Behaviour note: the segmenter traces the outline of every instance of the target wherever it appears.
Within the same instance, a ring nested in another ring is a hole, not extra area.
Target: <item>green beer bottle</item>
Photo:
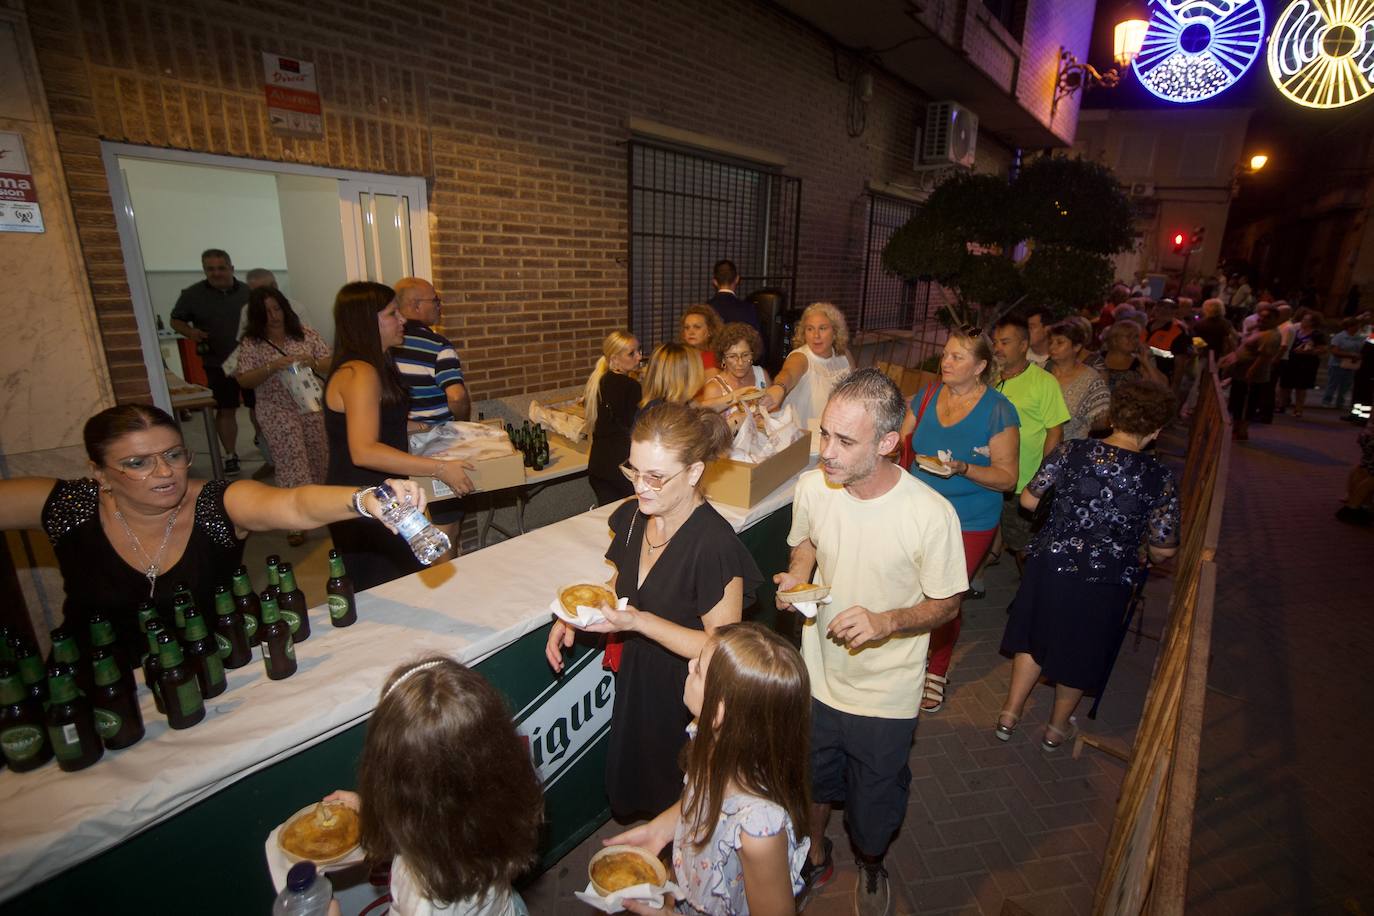
[[[329,563],[330,577],[327,581],[327,601],[331,623],[335,627],[348,627],[356,621],[357,615],[353,581],[347,574],[343,561],[337,550],[331,549],[329,553]]]
[[[252,653],[243,617],[236,608],[233,597],[222,584],[216,588],[214,597],[215,607],[214,636],[218,654],[225,668],[234,669],[242,667],[251,661]]]
[[[71,666],[79,691],[89,696],[94,684],[89,671],[83,663],[82,654],[74,635],[64,627],[57,627],[50,631],[51,646],[50,664],[63,664]]]
[[[10,646],[9,641],[12,634],[9,626],[0,624],[0,664],[6,664],[11,663],[15,660],[12,647]]]
[[[15,667],[0,663],[0,751],[9,767],[16,772],[32,770],[52,759],[53,753],[47,737],[43,708],[40,702],[28,696],[26,688]]]
[[[262,625],[260,631],[262,655],[268,678],[275,680],[284,679],[294,674],[297,668],[294,646],[291,637],[289,625],[282,619],[275,599],[265,590],[260,597],[262,612]]]
[[[246,566],[240,565],[233,575],[232,586],[235,607],[241,615],[250,647],[258,645],[259,641],[258,631],[261,620],[261,611],[258,596],[253,590]]]
[[[113,750],[129,747],[143,738],[145,730],[136,694],[126,683],[114,653],[106,648],[97,648],[92,654],[95,688],[92,699],[96,729],[106,749]]]
[[[92,652],[91,657],[94,662],[96,649],[107,649],[112,655],[119,669],[123,683],[130,695],[135,695],[137,690],[137,682],[133,673],[133,668],[123,647],[118,644],[113,623],[103,616],[98,614],[90,616],[89,623]]]
[[[184,583],[179,583],[176,589],[173,600],[173,622],[177,639],[185,639],[186,614],[189,608],[194,608],[194,599],[188,586]]]
[[[19,675],[29,697],[42,705],[48,701],[48,689],[46,675],[42,661],[33,642],[22,634],[14,634],[9,640]]]
[[[184,646],[186,659],[195,672],[203,699],[208,699],[222,694],[227,686],[223,663],[218,654],[218,648],[213,638],[208,635],[205,621],[197,613],[187,617],[187,636]]]
[[[169,633],[163,632],[157,638],[159,661],[162,670],[159,679],[169,726],[174,729],[184,729],[192,727],[204,719],[206,712],[199,684],[192,666],[185,664],[182,650],[176,639]]]
[[[289,625],[293,643],[304,642],[311,635],[306,598],[302,590],[297,587],[293,567],[290,562],[280,562],[277,567],[280,578],[280,586],[277,596],[277,603],[281,616]]]
[[[166,710],[160,686],[161,666],[159,657],[158,638],[165,630],[163,622],[155,616],[143,623],[147,640],[147,652],[143,658],[143,667],[145,682],[153,696],[156,710],[166,716]]]
[[[270,594],[275,599],[279,593],[280,583],[280,579],[278,567],[281,561],[279,555],[270,555],[266,558],[267,578],[267,585],[264,590],[264,594]]]
[[[73,669],[69,664],[60,663],[52,666],[48,674],[50,700],[46,712],[47,734],[60,768],[69,772],[83,769],[98,761],[105,751],[96,729],[92,706],[88,698],[78,690]]]

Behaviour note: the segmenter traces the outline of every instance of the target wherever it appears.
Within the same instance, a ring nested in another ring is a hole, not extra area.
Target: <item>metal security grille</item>
[[[919,205],[909,201],[870,192],[868,196],[868,224],[863,286],[857,325],[859,330],[911,328],[914,322],[918,286],[929,286],[914,283],[885,270],[882,264],[882,253],[893,233],[912,218],[919,211]],[[930,291],[926,288],[923,298],[928,299]]]
[[[749,165],[640,141],[629,143],[630,226],[629,249],[630,324],[646,353],[657,344],[677,338],[679,317],[686,306],[705,301],[712,293],[710,277],[713,264],[724,257],[734,261],[741,276],[739,294],[743,297],[760,288],[780,288],[794,304],[800,208],[800,180]]]

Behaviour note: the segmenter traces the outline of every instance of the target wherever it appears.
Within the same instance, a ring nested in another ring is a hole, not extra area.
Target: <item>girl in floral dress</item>
[[[685,788],[680,801],[651,821],[605,841],[609,844],[625,843],[656,851],[671,843],[674,880],[684,889],[684,898],[656,909],[632,900],[624,904],[637,914],[675,913],[716,916],[795,914],[795,896],[803,887],[801,872],[811,842],[796,830],[807,823],[810,683],[800,654],[779,635],[753,622],[720,627],[689,666],[683,700],[696,718],[688,729],[693,738],[684,753]]]
[[[328,450],[321,412],[303,413],[284,383],[285,369],[298,362],[324,377],[329,372],[330,347],[316,331],[301,322],[285,295],[274,288],[262,287],[250,292],[245,330],[239,346],[239,358],[235,376],[240,386],[257,392],[256,414],[274,462],[276,481],[281,488],[323,483],[328,463]],[[289,532],[291,544],[303,542],[302,532]]]

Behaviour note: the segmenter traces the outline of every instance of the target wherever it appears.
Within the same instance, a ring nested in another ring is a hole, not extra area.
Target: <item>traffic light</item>
[[[1204,243],[1206,227],[1200,225],[1193,228],[1190,239],[1190,246],[1193,251],[1197,251],[1201,249]]]
[[[1186,248],[1187,238],[1184,232],[1179,231],[1174,234],[1173,239],[1173,250],[1175,254],[1183,254]]]

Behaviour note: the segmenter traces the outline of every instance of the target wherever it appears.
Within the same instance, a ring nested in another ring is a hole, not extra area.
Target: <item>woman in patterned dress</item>
[[[319,333],[302,323],[284,294],[274,288],[262,287],[251,291],[247,308],[247,322],[239,347],[239,360],[235,375],[240,386],[256,391],[258,422],[274,461],[277,485],[286,487],[323,483],[328,463],[328,449],[321,412],[303,412],[286,386],[285,378],[292,364],[300,364],[322,377],[329,371],[330,349]],[[302,531],[289,531],[288,540],[295,547],[305,539]]]
[[[1063,436],[1064,441],[1087,438],[1094,429],[1105,429],[1111,394],[1106,382],[1098,372],[1085,363],[1086,347],[1092,332],[1086,320],[1074,317],[1054,324],[1049,331],[1050,362],[1047,368],[1059,383],[1071,417],[1065,425]]]

